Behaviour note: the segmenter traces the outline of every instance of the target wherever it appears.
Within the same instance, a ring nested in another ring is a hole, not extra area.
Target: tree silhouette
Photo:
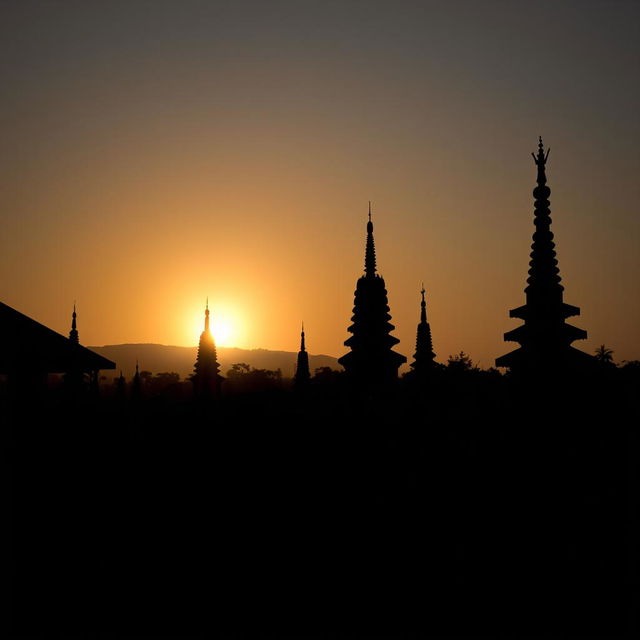
[[[613,355],[614,351],[608,348],[603,344],[595,349],[595,358],[601,365],[606,366],[614,364],[613,361]]]

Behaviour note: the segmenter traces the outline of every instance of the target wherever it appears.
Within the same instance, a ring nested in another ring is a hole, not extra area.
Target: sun
[[[230,346],[234,334],[232,325],[226,320],[222,318],[218,319],[214,317],[211,321],[210,327],[216,346]]]
[[[228,347],[235,346],[240,338],[240,329],[242,324],[234,310],[228,308],[222,305],[217,309],[210,304],[210,329],[214,339],[216,346]],[[190,338],[189,342],[198,341],[204,328],[204,310],[199,310],[191,316],[190,327]]]

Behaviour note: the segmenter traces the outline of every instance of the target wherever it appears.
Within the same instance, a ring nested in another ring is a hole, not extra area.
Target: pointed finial
[[[424,287],[424,283],[422,283],[421,294],[421,315],[420,315],[422,324],[427,322],[426,313],[426,307],[425,294],[426,292]]]
[[[368,276],[373,277],[376,271],[376,267],[375,250],[373,236],[373,224],[371,218],[371,201],[369,201],[369,205],[367,229],[367,238],[365,256],[365,272]]]
[[[543,168],[548,158],[549,153],[551,148],[548,148],[545,155],[543,142],[541,136],[539,136],[539,141],[537,157],[533,152],[532,154],[535,164]]]
[[[136,359],[136,374],[138,374],[139,370],[139,366],[138,359]]]
[[[210,313],[208,303],[208,295],[206,299],[205,316],[205,320],[204,331],[209,333],[210,329],[210,317],[209,319]]]
[[[301,338],[301,342],[300,351],[303,352],[305,351],[305,337],[304,326],[304,322],[302,322]]]

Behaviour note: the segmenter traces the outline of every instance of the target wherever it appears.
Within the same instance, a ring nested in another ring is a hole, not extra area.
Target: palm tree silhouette
[[[613,364],[613,355],[614,351],[608,348],[603,344],[595,349],[595,358],[600,364],[605,366]]]

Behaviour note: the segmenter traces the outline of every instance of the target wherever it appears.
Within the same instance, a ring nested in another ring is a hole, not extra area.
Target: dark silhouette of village
[[[639,361],[616,365],[604,344],[593,356],[571,346],[588,335],[565,321],[581,311],[564,301],[551,225],[546,153],[541,142],[537,153],[533,244],[524,304],[509,313],[524,323],[503,337],[519,347],[496,360],[496,368],[480,369],[464,351],[439,361],[430,327],[427,291],[416,292],[417,341],[407,374],[397,375],[406,358],[397,352],[385,282],[377,269],[371,208],[367,222],[364,274],[358,279],[346,353],[339,360],[344,370],[310,369],[304,324],[294,378],[239,362],[221,373],[211,332],[208,301],[193,374],[187,381],[170,372],[152,376],[141,363],[132,379],[101,380],[100,372],[118,365],[80,345],[75,308],[68,339],[3,304],[0,395],[11,490],[11,558],[13,629],[17,636],[156,637],[443,637],[636,637],[638,592],[638,419]]]

